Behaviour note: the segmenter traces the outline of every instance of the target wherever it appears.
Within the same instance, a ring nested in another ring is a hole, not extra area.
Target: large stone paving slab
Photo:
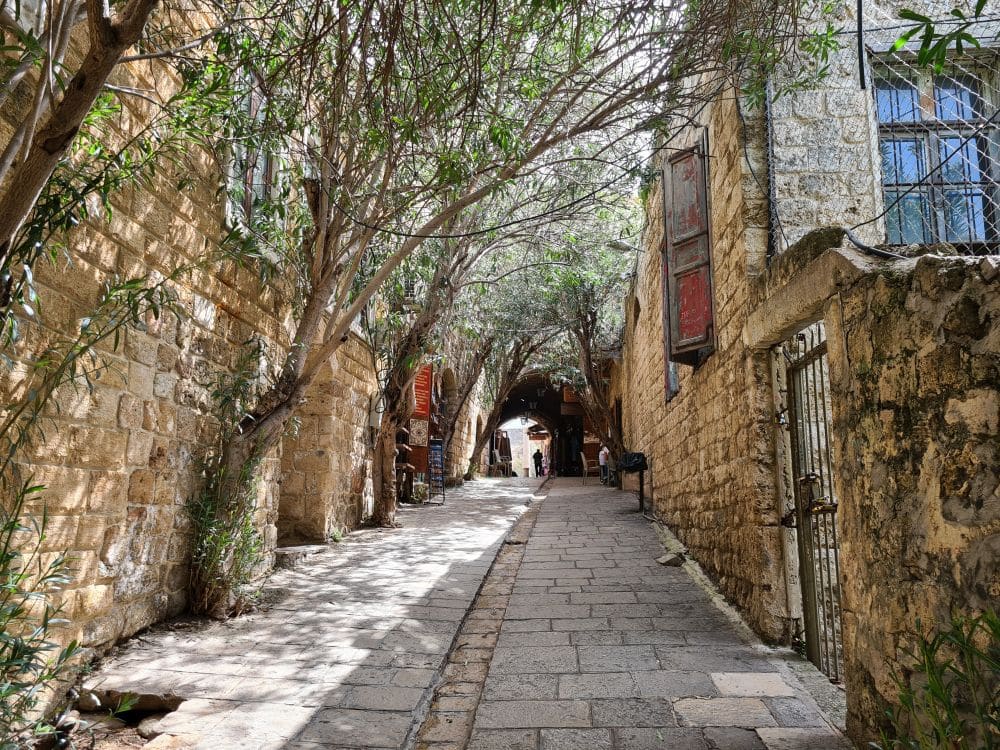
[[[503,616],[468,745],[468,749],[517,748],[524,750],[590,749],[767,750],[847,747],[779,654],[747,640],[686,569],[659,566],[655,561],[664,551],[651,524],[635,512],[635,496],[566,479],[555,479],[541,507],[517,571],[511,573],[509,605]],[[430,742],[420,746],[429,750],[463,747]]]
[[[185,746],[208,750],[239,748],[295,750],[345,748],[401,748],[411,733],[464,618],[506,534],[539,487],[539,480],[480,480],[449,493],[446,505],[401,509],[402,529],[358,531],[297,569],[277,572],[267,583],[262,611],[229,622],[170,630],[160,629],[135,639],[86,681],[89,687],[105,692],[176,695],[187,700],[160,723],[159,731],[184,738]]]

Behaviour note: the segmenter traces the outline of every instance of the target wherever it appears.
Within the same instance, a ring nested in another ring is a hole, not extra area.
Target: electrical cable
[[[862,242],[850,229],[844,229],[845,237],[856,247],[862,251],[880,258],[898,260],[907,259],[907,256],[902,255],[878,248],[874,247]]]
[[[858,63],[860,86],[862,90],[866,90],[865,63],[864,28],[863,0],[857,0],[857,45]]]

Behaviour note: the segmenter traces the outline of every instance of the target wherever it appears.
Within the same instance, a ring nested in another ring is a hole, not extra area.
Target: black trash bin
[[[644,512],[644,473],[648,468],[648,463],[645,454],[641,452],[624,452],[617,463],[617,471],[629,473],[639,472],[639,509],[640,513]]]

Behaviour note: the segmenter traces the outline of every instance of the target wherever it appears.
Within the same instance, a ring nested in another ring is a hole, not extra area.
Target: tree
[[[113,81],[124,64],[174,57],[180,50],[192,50],[210,39],[218,28],[207,25],[203,35],[193,39],[188,24],[174,21],[188,12],[204,19],[215,17],[223,25],[230,12],[220,3],[209,6],[168,7],[153,17],[158,0],[128,0],[115,6],[91,0],[5,0],[0,7],[0,21],[5,47],[0,103],[13,128],[0,149],[0,310],[10,326],[10,304],[34,301],[31,287],[31,268],[38,257],[51,252],[50,240],[88,216],[86,196],[97,193],[105,209],[109,193],[157,165],[169,151],[164,145],[175,140],[180,126],[189,136],[198,129],[195,123],[205,119],[219,81],[200,90],[206,101],[192,96],[191,89],[205,71],[188,69],[182,78],[153,74],[163,85],[148,93]],[[130,110],[125,118],[116,118],[123,110]],[[142,50],[125,55],[136,46]]]
[[[581,247],[575,254],[574,262],[564,267],[548,269],[540,297],[550,317],[564,321],[567,336],[546,349],[548,366],[577,392],[585,414],[602,441],[606,442],[613,459],[618,459],[625,450],[624,439],[615,417],[609,377],[610,365],[620,348],[624,321],[621,301],[627,294],[636,252],[625,248],[607,228],[611,226],[627,229],[637,223],[637,204],[620,203],[615,222],[602,217],[595,221],[579,222],[575,239]]]
[[[703,73],[722,86],[739,67],[735,51],[764,45],[773,50],[794,46],[799,0],[765,0],[751,8],[740,0],[718,0],[693,6],[683,0],[661,5],[636,5],[626,0],[545,4],[524,0],[468,5],[442,0],[385,4],[364,0],[300,7],[290,0],[285,13],[272,6],[226,45],[232,64],[248,70],[246,96],[262,99],[254,136],[293,151],[295,191],[309,211],[294,233],[248,233],[246,246],[260,259],[283,259],[298,272],[299,299],[294,334],[274,385],[243,416],[224,449],[220,497],[237,500],[245,467],[275,446],[318,370],[346,339],[351,325],[397,268],[429,239],[449,236],[447,227],[479,202],[561,156],[561,148],[616,142],[624,136],[666,121],[664,109],[682,111],[705,95],[705,88],[680,85]],[[394,236],[400,240],[359,292],[352,280],[375,237]]]
[[[617,170],[585,153],[569,154],[553,167],[538,171],[518,184],[517,189],[495,193],[448,225],[449,238],[428,240],[418,252],[406,259],[378,299],[383,312],[363,319],[380,385],[381,423],[375,450],[375,522],[391,525],[395,508],[395,449],[397,432],[409,417],[410,401],[408,393],[420,364],[433,348],[443,353],[456,332],[467,341],[477,342],[463,361],[461,384],[450,403],[444,405],[442,432],[446,457],[458,418],[477,382],[495,343],[497,327],[518,326],[517,316],[524,320],[524,292],[532,287],[529,273],[564,262],[546,238],[555,229],[572,223],[577,216],[598,210],[604,185]],[[504,222],[512,229],[477,231],[478,226],[493,227]],[[370,265],[378,269],[382,262],[376,258]]]
[[[113,17],[108,3],[65,0],[51,3],[51,11],[36,35],[31,27],[26,28],[28,3],[15,3],[13,9],[5,4],[0,17],[6,35],[22,41],[18,64],[5,79],[4,98],[8,97],[16,87],[29,81],[29,74],[37,65],[41,73],[35,77],[31,105],[22,116],[0,157],[0,267],[8,267],[16,233],[28,218],[42,190],[70,145],[124,53],[138,41],[157,0],[128,0]],[[84,18],[87,23],[88,49],[67,82],[64,78],[68,63],[66,56],[74,29]]]
[[[529,371],[532,361],[551,336],[550,332],[534,333],[520,336],[513,336],[501,345],[493,347],[484,369],[485,377],[485,400],[489,407],[489,411],[481,431],[477,433],[468,471],[471,476],[480,472],[480,463],[483,450],[488,446],[493,435],[500,425],[506,400],[525,374]]]

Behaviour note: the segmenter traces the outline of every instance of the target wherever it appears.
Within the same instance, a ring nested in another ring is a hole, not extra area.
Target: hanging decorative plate
[[[411,419],[409,425],[409,445],[416,446],[424,447],[428,445],[428,420],[424,419]]]

